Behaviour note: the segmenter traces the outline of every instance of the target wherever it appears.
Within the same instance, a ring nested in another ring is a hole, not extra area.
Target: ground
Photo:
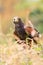
[[[43,36],[40,41],[41,45],[40,44],[38,45],[33,44],[33,46],[30,50],[29,47],[27,44],[23,44],[22,42],[22,44],[18,44],[16,40],[15,42],[15,39],[13,35],[11,34],[6,34],[8,35],[1,34],[0,37],[0,65],[43,65],[43,40],[42,42],[43,38]]]

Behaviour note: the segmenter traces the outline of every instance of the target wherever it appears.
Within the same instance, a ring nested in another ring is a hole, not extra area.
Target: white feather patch
[[[18,21],[18,16],[17,16],[13,18],[13,20]]]
[[[34,36],[36,32],[33,30],[31,33],[32,36]]]

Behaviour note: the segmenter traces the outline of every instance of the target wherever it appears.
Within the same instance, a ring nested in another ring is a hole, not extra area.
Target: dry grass
[[[18,44],[17,41],[16,42],[12,34],[7,34],[9,35],[0,35],[0,65],[43,65],[43,46],[42,41],[43,42],[40,38],[40,42],[42,45],[41,46],[39,45],[33,45],[32,49],[29,49],[29,46],[26,44]],[[24,47],[25,45],[25,49]]]

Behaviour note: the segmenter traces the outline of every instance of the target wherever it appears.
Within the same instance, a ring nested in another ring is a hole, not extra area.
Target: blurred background
[[[12,20],[14,16],[18,16],[22,18],[24,20],[24,24],[26,19],[26,18],[30,19],[35,27],[42,33],[43,33],[43,0],[0,0],[0,32],[7,33],[11,32],[13,28],[12,29],[13,25],[12,24]],[[26,22],[27,22],[27,21],[26,20]]]

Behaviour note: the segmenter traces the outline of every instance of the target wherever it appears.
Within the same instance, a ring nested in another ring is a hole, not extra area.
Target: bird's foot
[[[17,43],[21,44],[25,44],[27,43],[23,40],[17,40]]]

